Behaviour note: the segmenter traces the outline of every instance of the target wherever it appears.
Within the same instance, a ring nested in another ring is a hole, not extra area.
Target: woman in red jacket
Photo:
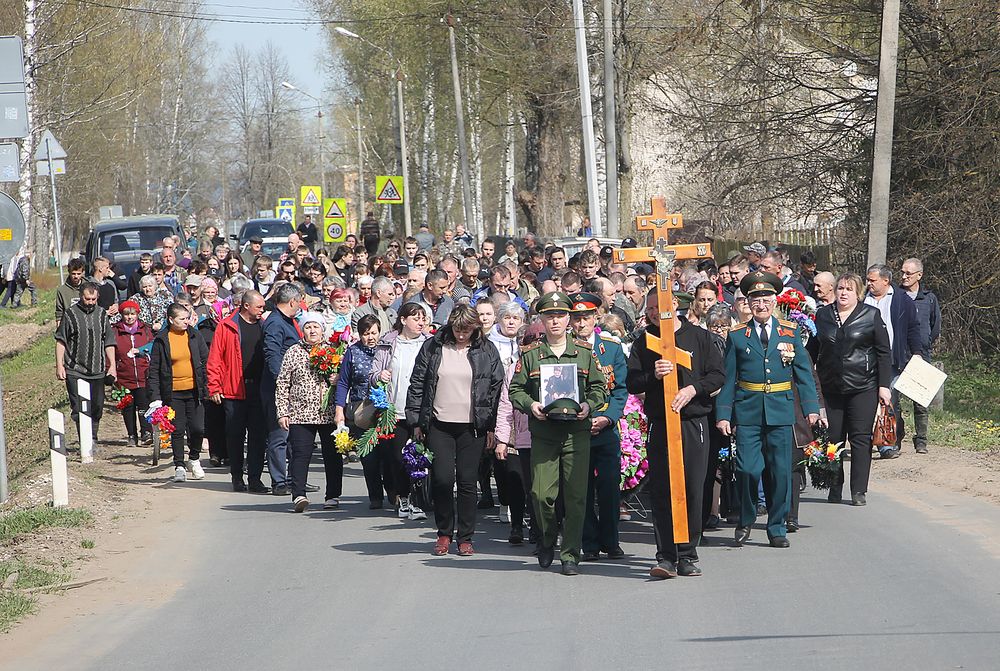
[[[138,320],[140,307],[136,301],[126,300],[119,305],[120,322],[114,325],[116,358],[117,383],[129,390],[133,398],[133,403],[121,411],[128,435],[129,446],[136,447],[141,439],[142,444],[152,443],[151,431],[143,416],[149,406],[150,396],[147,386],[147,375],[149,363],[148,353],[140,353],[140,348],[152,342],[153,334],[149,325]]]

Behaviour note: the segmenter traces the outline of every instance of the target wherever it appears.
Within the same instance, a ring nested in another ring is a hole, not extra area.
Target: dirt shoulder
[[[872,478],[891,486],[893,482],[903,481],[975,496],[1000,505],[1000,451],[995,450],[981,451],[972,451],[959,448],[930,446],[928,454],[916,454],[911,447],[905,447],[899,459],[887,460],[873,459]]]

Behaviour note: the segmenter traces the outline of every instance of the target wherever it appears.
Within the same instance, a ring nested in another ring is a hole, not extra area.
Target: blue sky
[[[269,40],[281,50],[289,64],[292,84],[319,96],[325,84],[322,64],[325,56],[321,25],[269,25],[248,23],[257,20],[304,20],[316,18],[301,1],[291,0],[286,3],[276,3],[272,0],[206,0],[201,7],[201,13],[247,23],[209,22],[209,36],[218,45],[219,52],[224,58],[234,46],[241,44],[252,53]]]

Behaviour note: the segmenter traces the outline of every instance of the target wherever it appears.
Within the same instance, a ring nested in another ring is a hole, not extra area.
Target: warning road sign
[[[346,219],[347,211],[346,198],[326,198],[323,202],[324,221],[323,219],[324,241],[329,243],[342,242],[346,239],[347,231]]]
[[[318,186],[302,186],[300,189],[300,204],[304,207],[317,207],[321,205],[322,199],[322,189]]]
[[[386,204],[403,204],[405,197],[402,176],[376,176],[376,202]]]

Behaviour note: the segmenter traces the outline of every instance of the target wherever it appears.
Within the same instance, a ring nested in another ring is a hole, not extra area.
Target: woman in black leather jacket
[[[888,332],[878,309],[861,303],[864,285],[860,276],[848,272],[840,276],[836,283],[834,303],[823,307],[817,313],[816,321],[818,348],[817,371],[825,396],[831,442],[838,443],[849,435],[851,452],[851,468],[850,487],[853,505],[865,505],[871,462],[872,430],[879,399],[891,404],[890,384],[892,375],[891,352]],[[840,503],[842,497],[843,467],[841,463],[840,484],[831,488],[828,501]]]
[[[434,456],[431,471],[434,512],[439,534],[432,554],[440,556],[448,553],[455,527],[455,503],[452,493],[457,478],[458,524],[458,555],[467,557],[474,553],[472,543],[477,502],[476,493],[479,462],[485,448],[486,435],[495,428],[500,391],[504,381],[504,372],[497,349],[482,333],[476,310],[468,305],[459,305],[452,312],[447,323],[438,333],[423,344],[414,364],[406,401],[406,421],[414,430],[414,440],[424,440]]]

